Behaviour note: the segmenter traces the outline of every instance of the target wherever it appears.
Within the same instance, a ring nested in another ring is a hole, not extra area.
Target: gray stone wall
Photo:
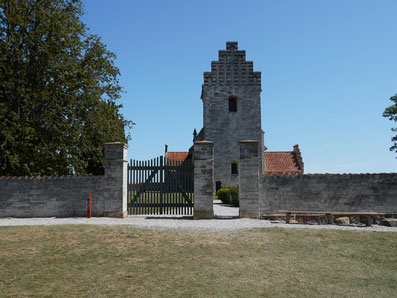
[[[65,177],[0,177],[0,217],[59,217],[86,216],[87,208],[87,200],[91,192],[92,198],[93,216],[101,216],[100,212],[103,199],[104,182],[105,178],[101,176],[93,177],[63,176]]]
[[[248,140],[239,142],[240,173],[239,174],[239,199],[240,203],[239,210],[239,214],[241,218],[258,218],[260,217],[259,190],[259,185],[260,167],[258,149],[259,142],[252,140]]]
[[[204,72],[204,81],[202,93],[203,107],[204,139],[214,142],[215,146],[214,153],[215,157],[214,172],[214,177],[215,181],[221,181],[222,185],[233,185],[238,184],[238,174],[231,174],[231,163],[239,160],[238,142],[246,139],[255,140],[263,145],[261,123],[261,105],[260,101],[261,85],[261,72],[253,72],[253,62],[245,60],[245,51],[238,50],[237,42],[227,42],[226,46],[226,50],[219,51],[219,60],[211,62],[211,72]],[[231,95],[237,97],[237,112],[229,112],[229,102],[228,100]],[[263,156],[263,146],[259,146],[258,153]],[[263,164],[263,157],[260,159]]]
[[[104,191],[105,197],[102,208],[104,216],[121,217],[123,218],[127,216],[127,182],[128,160],[127,154],[128,150],[128,145],[120,142],[112,143],[105,144],[105,150],[104,154],[105,162],[105,185],[106,189]]]
[[[383,213],[397,213],[397,173],[385,174],[325,174],[303,175],[277,175],[261,176],[260,181],[260,191],[261,215],[275,213],[279,210],[331,211],[352,212],[369,211]]]
[[[204,219],[213,218],[214,215],[213,208],[214,180],[214,143],[207,141],[199,141],[194,143],[194,151],[193,155],[194,163],[194,219]]]
[[[91,192],[92,195],[92,216],[101,216],[124,217],[127,215],[127,195],[126,191],[127,183],[126,179],[127,175],[127,145],[122,143],[110,143],[105,145],[105,176],[72,176],[50,177],[0,177],[0,217],[59,217],[86,216],[87,208],[87,200]]]

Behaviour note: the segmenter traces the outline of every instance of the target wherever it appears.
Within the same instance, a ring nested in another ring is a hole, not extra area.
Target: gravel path
[[[376,225],[372,227],[361,227],[328,225],[311,225],[295,224],[275,223],[268,220],[259,220],[242,218],[238,218],[238,208],[221,205],[220,201],[215,201],[214,207],[215,219],[207,220],[194,220],[190,217],[173,215],[149,216],[130,216],[126,219],[108,218],[93,218],[89,219],[85,218],[0,218],[0,226],[13,226],[52,225],[80,224],[101,225],[126,225],[143,228],[158,229],[192,230],[197,231],[221,231],[245,229],[261,227],[267,228],[272,227],[307,229],[349,230],[372,231],[393,232],[397,232],[397,228],[381,226]]]

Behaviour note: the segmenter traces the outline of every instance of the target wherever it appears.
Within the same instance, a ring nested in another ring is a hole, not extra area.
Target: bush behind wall
[[[217,192],[217,196],[219,200],[226,204],[230,204],[235,207],[239,207],[239,186],[237,185],[233,186],[225,186],[218,190]]]

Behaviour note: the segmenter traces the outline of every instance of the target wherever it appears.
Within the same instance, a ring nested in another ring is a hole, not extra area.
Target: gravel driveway
[[[193,220],[192,217],[175,215],[147,216],[130,216],[126,219],[108,218],[100,217],[88,219],[75,217],[73,218],[0,218],[0,226],[17,226],[40,225],[54,225],[77,224],[108,225],[130,225],[136,227],[155,229],[195,230],[196,231],[221,231],[245,229],[262,227],[267,228],[271,227],[292,228],[346,230],[375,231],[397,232],[397,228],[381,226],[376,225],[372,227],[358,227],[330,225],[311,225],[295,224],[275,223],[268,220],[259,220],[242,218],[238,218],[238,208],[223,205],[220,201],[215,201],[214,208],[215,218],[207,220]]]

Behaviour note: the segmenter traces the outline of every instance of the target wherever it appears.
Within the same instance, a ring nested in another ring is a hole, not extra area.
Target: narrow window
[[[216,193],[222,186],[221,185],[221,181],[216,181]]]
[[[228,102],[229,100],[229,112],[237,112],[237,97],[233,96],[229,97]]]
[[[236,162],[233,162],[231,165],[231,174],[238,174],[238,166]]]

